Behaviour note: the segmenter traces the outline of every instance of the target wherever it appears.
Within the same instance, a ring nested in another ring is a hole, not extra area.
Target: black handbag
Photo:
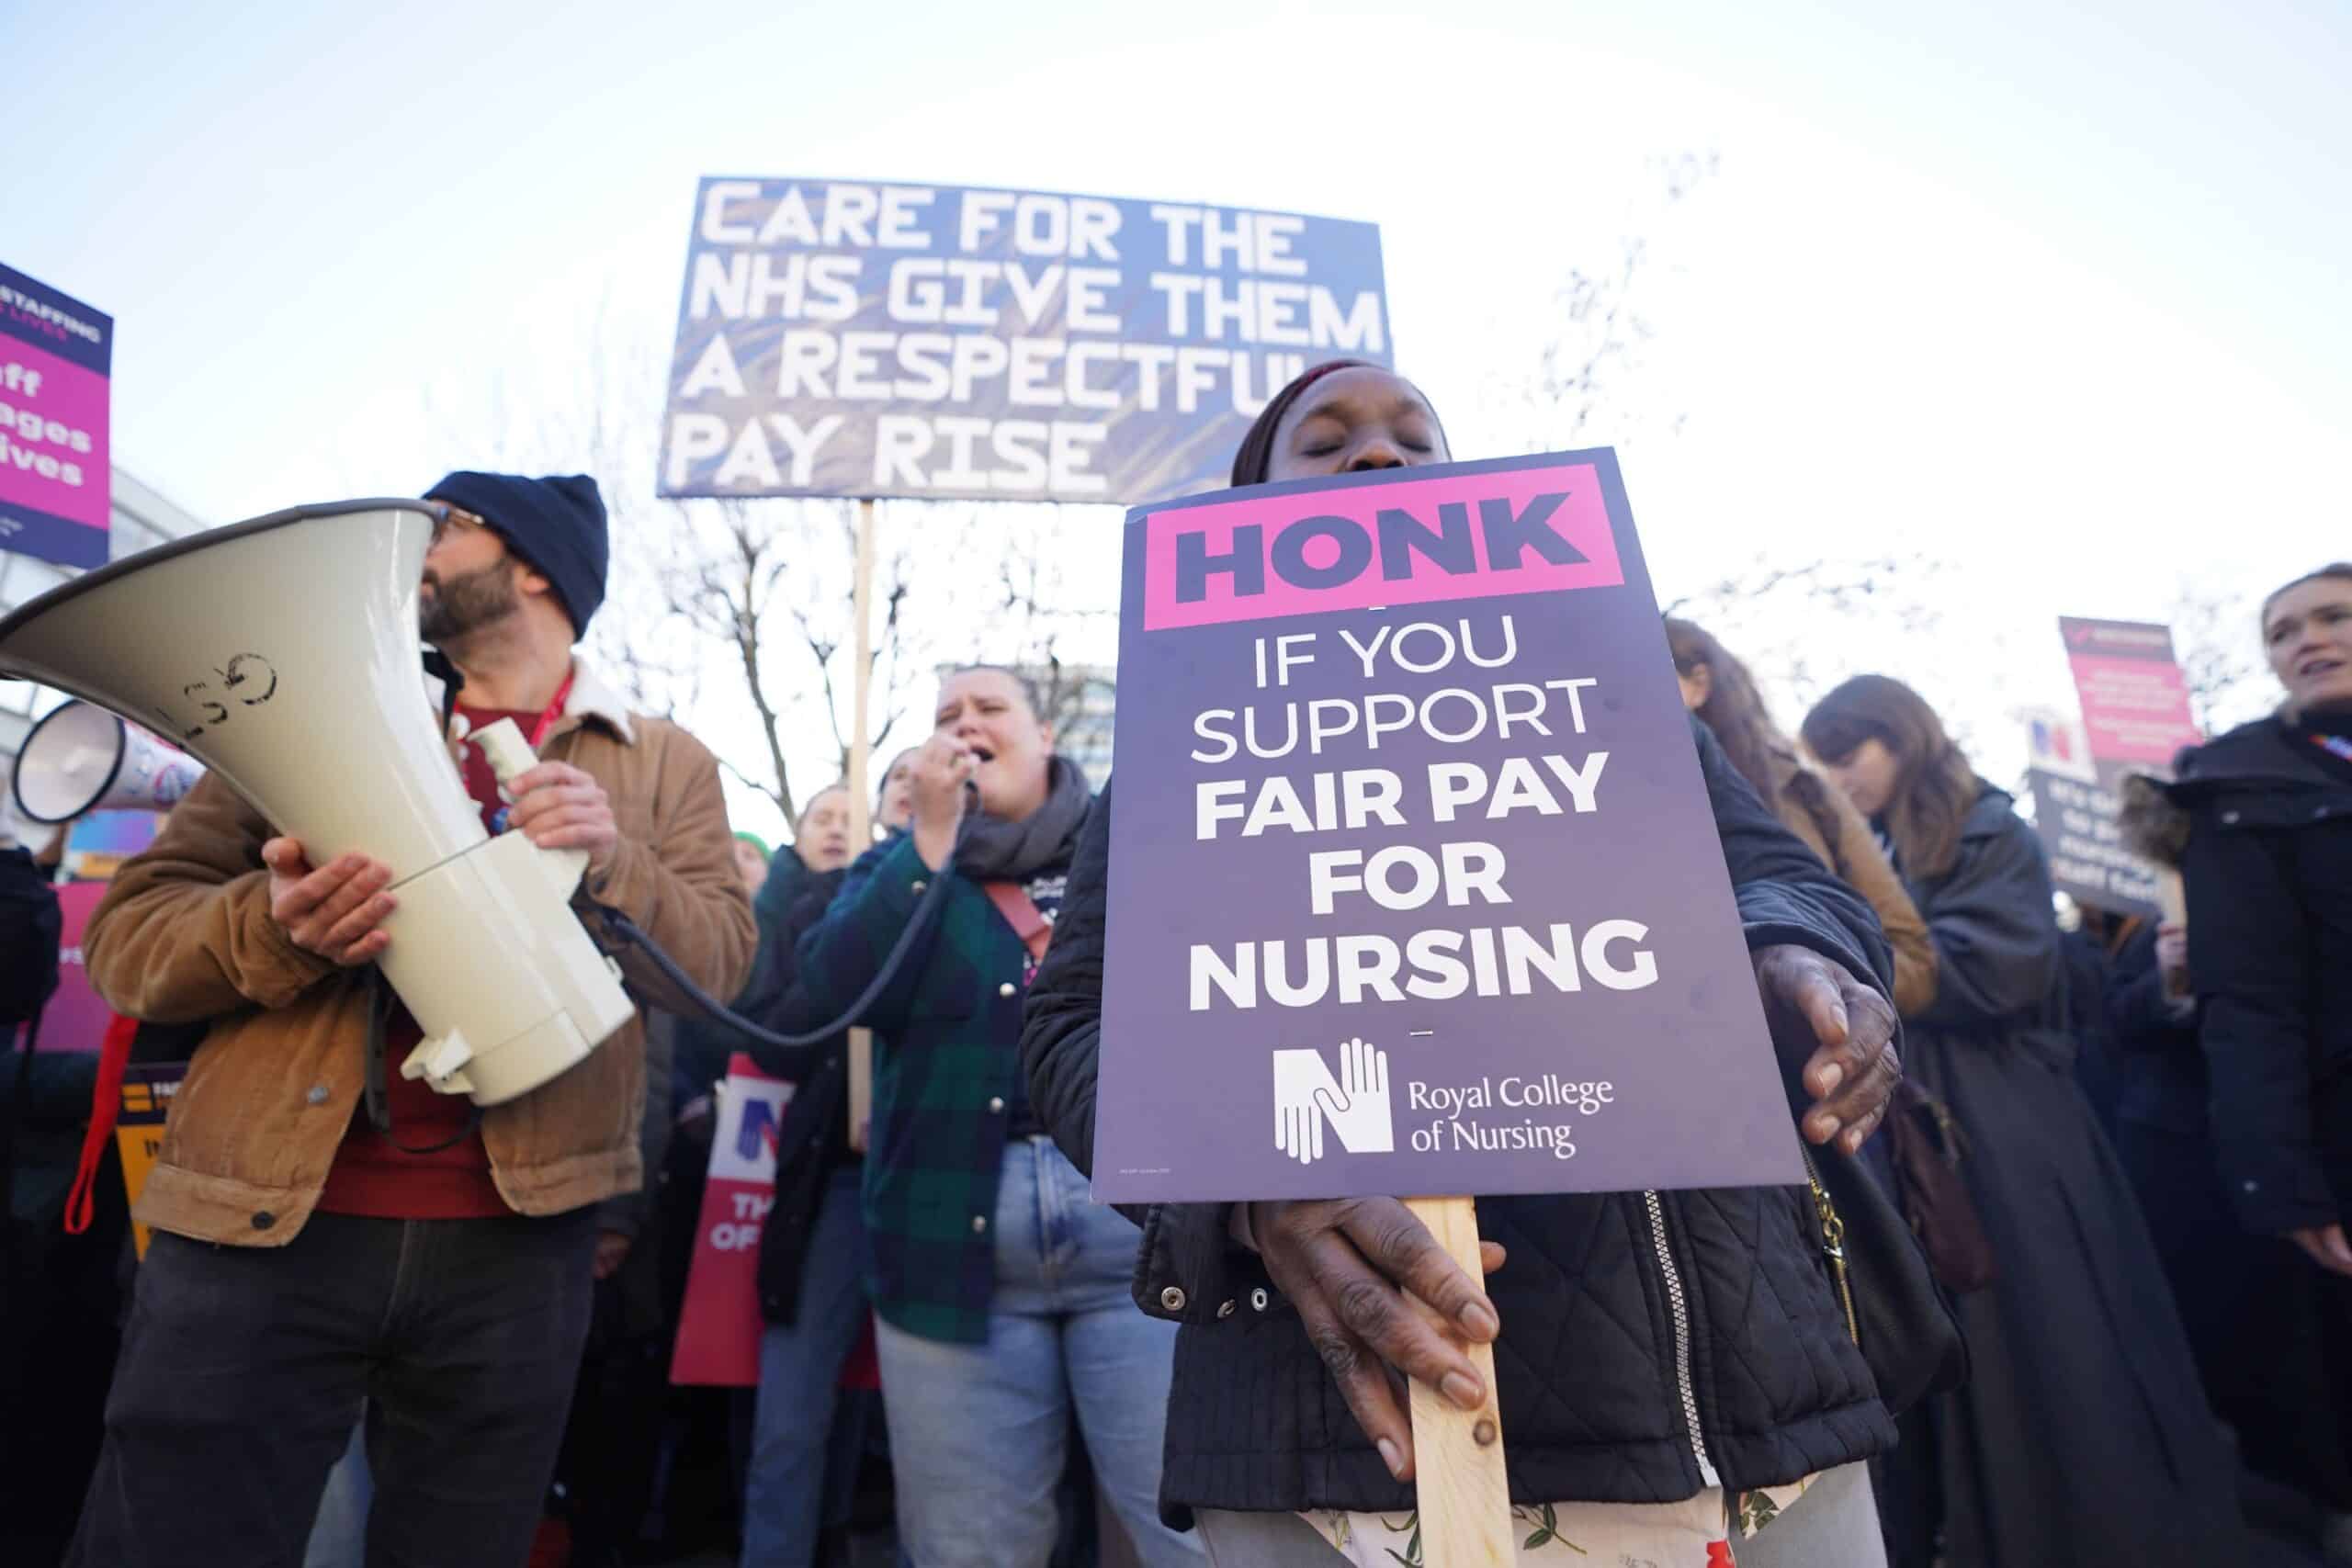
[[[1969,1372],[1968,1348],[1953,1310],[1904,1214],[1863,1161],[1833,1145],[1804,1150],[1824,1249],[1838,1287],[1849,1326],[1891,1416],[1898,1416],[1932,1394],[1953,1391],[1966,1382]]]
[[[1907,1078],[1897,1086],[1882,1134],[1888,1139],[1902,1209],[1920,1244],[1937,1282],[1954,1296],[1984,1288],[1997,1276],[1996,1257],[1973,1199],[1959,1170],[1966,1147],[1962,1132],[1948,1107]]]

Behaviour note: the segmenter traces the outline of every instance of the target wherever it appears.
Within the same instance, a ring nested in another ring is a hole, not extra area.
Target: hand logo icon
[[[1386,1052],[1356,1038],[1342,1043],[1340,1071],[1336,1079],[1318,1049],[1282,1048],[1273,1053],[1275,1145],[1283,1153],[1306,1165],[1323,1156],[1326,1122],[1343,1150],[1353,1154],[1393,1153],[1394,1141]]]

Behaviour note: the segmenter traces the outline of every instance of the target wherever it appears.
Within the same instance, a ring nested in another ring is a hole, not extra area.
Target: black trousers
[[[2204,1137],[2124,1121],[2118,1128],[2116,1151],[2137,1190],[2214,1411],[2235,1429],[2244,1461],[2258,1474],[2290,1484],[2337,1511],[2352,1510],[2352,1280],[2326,1273],[2285,1238],[2249,1234],[2241,1228],[2215,1169],[2211,1145]]]
[[[368,1447],[375,1490],[367,1541],[370,1568],[521,1568],[530,1551],[569,1408],[591,1308],[592,1210],[548,1219],[399,1221],[319,1214],[285,1248],[226,1248],[157,1232],[142,1266],[107,1411],[107,1433],[68,1564],[95,1568],[299,1568],[326,1479],[368,1401]]]

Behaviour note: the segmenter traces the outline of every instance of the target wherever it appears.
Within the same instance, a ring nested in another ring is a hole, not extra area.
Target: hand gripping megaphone
[[[519,831],[490,837],[452,765],[422,681],[417,637],[419,585],[435,515],[419,501],[373,500],[294,509],[169,542],[84,575],[0,618],[0,673],[49,684],[154,729],[214,771],[316,864],[356,852],[388,864],[398,900],[379,968],[424,1032],[403,1071],[487,1107],[526,1094],[574,1066],[635,1014],[614,964],[597,948],[570,906],[586,855],[538,850]]]
[[[162,810],[184,796],[204,774],[203,765],[101,706],[73,700],[51,711],[34,725],[18,751],[11,785],[15,808],[34,822],[56,825],[98,810]]]

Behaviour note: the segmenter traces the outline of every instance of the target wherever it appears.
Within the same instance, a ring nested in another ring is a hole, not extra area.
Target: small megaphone
[[[529,1092],[578,1063],[635,1014],[614,965],[596,947],[569,904],[587,860],[581,851],[540,851],[518,831],[489,837],[450,761],[424,688],[418,655],[418,594],[435,513],[419,501],[386,500],[304,507],[183,537],[101,568],[34,599],[0,621],[0,672],[43,682],[149,726],[217,773],[316,864],[356,852],[388,864],[398,900],[379,967],[424,1032],[402,1071],[487,1106]],[[74,792],[26,778],[20,762],[18,789],[52,809]],[[99,772],[75,756],[50,772]]]
[[[72,700],[39,719],[20,748],[13,775],[13,801],[20,814],[38,823],[57,824],[99,810],[162,810],[169,807],[194,787],[206,770],[193,759],[166,746],[148,732],[92,704]]]

